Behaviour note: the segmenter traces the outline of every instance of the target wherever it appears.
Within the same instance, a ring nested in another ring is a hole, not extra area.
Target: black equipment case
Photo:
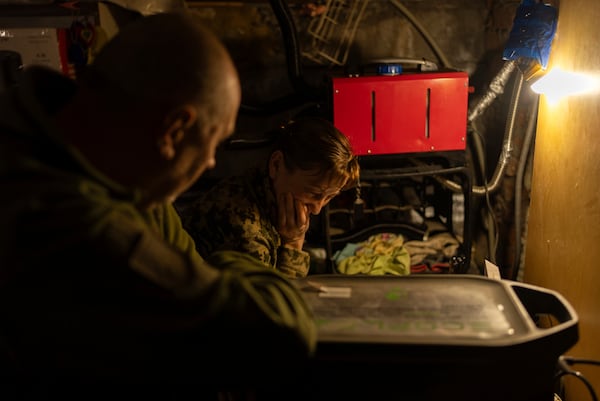
[[[305,377],[299,378],[295,395],[304,400],[336,400],[495,401],[553,401],[555,389],[554,378],[558,357],[578,342],[578,317],[567,301],[557,292],[527,284],[472,275],[353,276],[333,275],[315,275],[296,281],[314,311],[318,326],[318,349]]]

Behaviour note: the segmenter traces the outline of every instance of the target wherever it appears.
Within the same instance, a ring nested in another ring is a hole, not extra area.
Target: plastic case
[[[554,397],[554,374],[558,357],[578,341],[578,317],[566,300],[556,292],[526,284],[474,275],[420,275],[395,277],[318,275],[297,281],[305,297],[313,308],[318,325],[318,351],[305,385],[303,398],[325,400],[420,400],[552,401]],[[549,327],[537,327],[538,319],[555,322]]]
[[[468,98],[468,75],[464,72],[451,71],[447,72],[432,72],[404,73],[392,76],[382,75],[332,78],[332,96],[334,125],[348,137],[357,155],[370,155],[435,152],[462,150],[466,149],[466,133]]]

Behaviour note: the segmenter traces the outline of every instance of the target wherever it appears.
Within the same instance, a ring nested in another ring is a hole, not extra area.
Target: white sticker
[[[318,289],[320,290],[319,295],[320,297],[333,298],[349,298],[351,295],[351,287],[332,287],[322,286]]]
[[[488,260],[487,259],[484,261],[485,265],[485,272],[487,277],[499,280],[503,279],[502,278],[500,272],[499,267],[494,264]]]

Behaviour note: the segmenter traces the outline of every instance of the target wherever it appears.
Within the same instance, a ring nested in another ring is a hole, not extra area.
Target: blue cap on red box
[[[399,64],[379,64],[377,67],[377,71],[378,75],[397,75],[401,73],[402,73],[402,66]]]

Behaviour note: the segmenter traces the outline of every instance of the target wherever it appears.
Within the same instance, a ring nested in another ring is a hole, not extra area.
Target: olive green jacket
[[[168,203],[147,213],[136,208],[137,192],[122,187],[97,171],[75,149],[64,143],[49,117],[75,90],[74,83],[57,73],[41,68],[30,68],[16,91],[0,93],[0,310],[0,340],[5,341],[12,366],[31,375],[63,374],[83,380],[108,377],[158,383],[150,378],[203,381],[217,384],[221,378],[251,377],[261,371],[254,366],[270,361],[280,369],[287,361],[301,361],[315,350],[316,332],[310,309],[295,284],[250,256],[232,251],[213,254],[209,264],[198,255],[174,208]]]

